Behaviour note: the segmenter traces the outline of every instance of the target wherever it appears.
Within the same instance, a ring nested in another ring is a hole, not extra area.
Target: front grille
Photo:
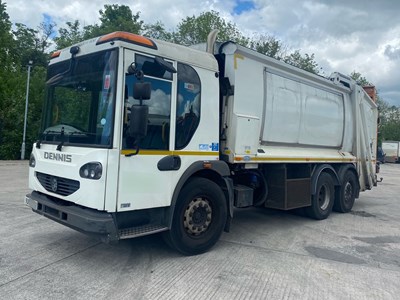
[[[64,196],[68,196],[77,191],[80,187],[80,182],[78,181],[60,177],[46,174],[38,172],[36,172],[36,176],[41,184],[47,191],[58,194]]]

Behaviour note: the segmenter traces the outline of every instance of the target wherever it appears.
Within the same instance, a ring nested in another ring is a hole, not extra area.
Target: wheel
[[[354,204],[358,188],[357,179],[356,175],[352,171],[348,170],[345,173],[341,181],[342,183],[340,188],[340,192],[334,204],[333,209],[338,212],[345,213],[350,212]]]
[[[311,206],[304,209],[309,217],[319,220],[326,219],[331,213],[334,202],[334,185],[332,177],[328,173],[324,172],[320,174],[318,179],[316,192],[315,195],[312,195]]]
[[[193,178],[185,185],[181,191],[177,201],[172,222],[171,230],[164,234],[168,244],[180,252],[186,255],[193,255],[205,252],[213,246],[218,240],[224,228],[227,217],[227,207],[224,193],[216,183],[204,178]]]

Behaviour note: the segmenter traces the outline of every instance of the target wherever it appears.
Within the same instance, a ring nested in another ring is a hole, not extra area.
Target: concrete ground
[[[28,162],[4,162],[0,163],[0,299],[222,299],[400,299],[400,165],[383,164],[380,175],[385,178],[376,188],[361,194],[350,214],[333,213],[326,221],[315,221],[290,213],[264,209],[246,209],[236,211],[230,233],[224,233],[218,244],[208,253],[192,257],[184,257],[168,248],[157,235],[120,242],[116,245],[106,245],[36,214],[23,204],[23,197],[28,191],[27,184]]]

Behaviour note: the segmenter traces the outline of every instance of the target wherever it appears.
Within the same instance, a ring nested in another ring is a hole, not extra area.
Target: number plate
[[[38,208],[38,203],[37,201],[30,198],[26,196],[25,197],[25,204],[30,207],[34,210],[37,210]]]

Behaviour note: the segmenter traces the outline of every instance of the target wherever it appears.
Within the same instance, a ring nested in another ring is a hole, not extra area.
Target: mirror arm
[[[133,150],[135,150],[135,151],[131,153],[125,154],[125,157],[129,157],[137,155],[139,152],[139,147],[138,145],[134,146],[137,148]]]

